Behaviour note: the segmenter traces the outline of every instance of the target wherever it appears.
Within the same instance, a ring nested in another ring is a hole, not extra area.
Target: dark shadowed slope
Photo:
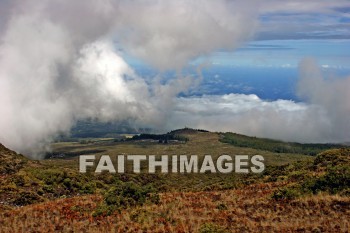
[[[24,166],[28,161],[29,160],[22,155],[21,155],[7,148],[3,145],[0,142],[0,176],[2,176],[12,174],[16,172]]]

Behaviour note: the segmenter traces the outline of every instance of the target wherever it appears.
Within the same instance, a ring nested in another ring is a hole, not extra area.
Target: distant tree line
[[[188,141],[188,138],[185,137],[180,135],[171,133],[166,133],[168,134],[145,134],[135,135],[131,138],[126,140],[145,140],[147,139],[156,140],[160,143],[167,143],[171,140],[174,140],[186,142]]]
[[[346,146],[338,144],[311,144],[293,143],[280,141],[276,140],[252,137],[247,136],[234,133],[224,133],[219,141],[226,143],[236,146],[241,147],[245,147],[269,151],[277,153],[290,153],[310,155],[314,156],[321,152],[325,150],[346,147]]]

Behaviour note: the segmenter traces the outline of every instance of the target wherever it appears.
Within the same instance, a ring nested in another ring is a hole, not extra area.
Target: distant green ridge
[[[263,138],[251,137],[234,133],[222,133],[221,136],[220,141],[224,143],[228,143],[235,146],[251,148],[269,151],[277,153],[292,153],[299,154],[310,155],[314,156],[321,152],[325,150],[331,149],[342,148],[350,148],[344,145],[338,144],[307,144],[291,142],[285,142],[277,140]]]

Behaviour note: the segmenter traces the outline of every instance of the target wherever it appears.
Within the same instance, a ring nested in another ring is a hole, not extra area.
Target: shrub
[[[300,196],[300,193],[296,187],[285,187],[283,188],[282,188],[275,190],[273,194],[272,193],[272,198],[275,200],[279,201],[284,200],[289,201],[287,200],[292,200]]]
[[[151,187],[153,186],[145,186],[143,187],[136,184],[132,182],[128,182],[124,183],[120,182],[118,184],[107,192],[105,196],[105,200],[106,204],[110,205],[125,206],[125,207],[129,206],[140,205],[144,204],[149,197],[151,197],[151,193],[153,193],[156,191]]]
[[[227,210],[228,209],[226,205],[223,203],[221,203],[217,205],[216,208],[220,210]]]
[[[108,216],[112,214],[116,209],[114,206],[110,206],[103,204],[98,206],[97,207],[95,210],[92,214],[93,217],[104,216]]]
[[[200,228],[199,232],[202,233],[225,233],[225,230],[219,226],[213,223],[206,223],[204,224],[203,224]]]
[[[72,187],[72,182],[70,178],[66,178],[63,180],[63,184],[69,189],[73,188]]]
[[[22,206],[31,204],[36,203],[42,201],[41,197],[37,194],[36,193],[23,191],[18,194],[18,197],[13,200],[12,203],[18,206]]]
[[[21,175],[16,175],[18,174],[14,175],[10,178],[10,182],[11,181],[17,185],[15,186],[19,186],[23,187],[24,186],[26,182],[24,177]]]
[[[62,171],[62,170],[50,168],[51,169],[39,170],[39,169],[34,171],[33,173],[34,177],[38,179],[43,181],[46,185],[53,185],[58,183],[62,183],[67,176],[66,172]]]
[[[280,177],[285,176],[289,173],[287,173],[287,167],[290,165],[288,164],[284,165],[276,166],[267,166],[266,170],[264,171],[264,175],[267,176],[268,176],[268,181],[270,182],[274,182],[278,180],[279,180]]]
[[[298,181],[305,180],[309,175],[307,171],[301,170],[299,171],[293,171],[288,174],[288,180],[293,181]]]
[[[96,183],[92,182],[89,182],[84,185],[82,187],[79,191],[80,193],[87,194],[91,194],[95,193],[96,189]]]
[[[314,165],[317,166],[325,167],[330,166],[335,166],[347,164],[349,165],[350,163],[350,149],[349,149],[343,148],[345,149],[338,149],[328,150],[319,154],[315,159],[314,161]]]
[[[339,192],[339,195],[342,196],[350,196],[350,187],[348,188],[347,188]]]
[[[132,206],[141,205],[145,204],[147,202],[154,203],[158,204],[160,199],[156,191],[152,186],[148,185],[144,186],[140,186],[135,183],[131,182],[118,182],[115,186],[108,191],[104,196],[104,203],[97,208],[93,215],[95,216],[104,215],[109,215],[115,211]]]
[[[350,186],[350,166],[346,165],[342,165],[334,167],[328,168],[326,174],[316,179],[307,186],[313,193],[316,193],[320,191],[327,191],[332,194],[335,194],[344,190],[348,189]]]

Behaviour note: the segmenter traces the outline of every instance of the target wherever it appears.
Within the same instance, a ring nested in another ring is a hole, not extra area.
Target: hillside
[[[60,158],[37,161],[30,161],[1,145],[0,153],[2,174],[0,182],[0,232],[77,232],[81,231],[90,232],[138,232],[267,232],[307,231],[318,232],[346,232],[350,227],[350,148],[326,150],[313,157],[301,154],[276,152],[247,147],[241,147],[221,142],[221,134],[188,129],[172,131],[172,133],[187,139],[187,141],[170,141],[165,144],[155,140],[144,140],[118,141],[111,139],[91,139],[82,142],[60,142],[52,145],[53,153],[62,154]],[[92,173],[82,174],[78,172],[78,155],[92,150],[96,155],[109,154],[112,158],[119,154],[183,154],[214,155],[260,154],[265,157],[267,167],[263,174],[160,174],[136,174],[132,173],[118,174],[103,173],[99,175]]]
[[[10,150],[4,146],[0,143],[0,177],[15,173],[16,172],[24,166],[28,161],[29,160],[22,155],[20,155],[15,152]]]
[[[251,137],[234,133],[222,133],[220,141],[227,143],[240,147],[245,147],[257,149],[265,150],[278,153],[294,153],[308,155],[316,155],[321,152],[325,150],[333,149],[337,148],[346,147],[348,146],[337,144],[307,144],[291,142],[285,142],[277,140],[268,139],[262,138]]]

